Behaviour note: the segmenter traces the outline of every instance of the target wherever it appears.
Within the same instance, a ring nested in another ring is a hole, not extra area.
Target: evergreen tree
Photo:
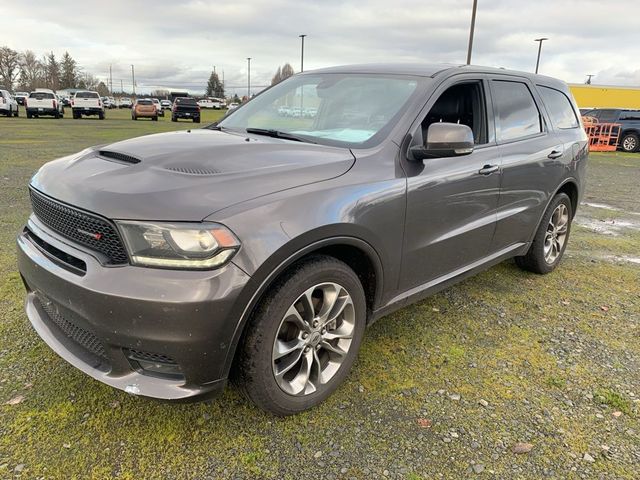
[[[77,85],[78,75],[78,71],[77,62],[71,57],[69,53],[65,51],[65,52],[60,63],[60,88],[75,88]]]
[[[56,58],[54,53],[50,52],[45,58],[45,62],[42,62],[45,64],[46,78],[47,86],[54,90],[58,90],[60,86],[60,65]]]
[[[211,97],[221,98],[225,98],[224,88],[216,72],[212,72],[209,78],[206,89],[206,96]]]

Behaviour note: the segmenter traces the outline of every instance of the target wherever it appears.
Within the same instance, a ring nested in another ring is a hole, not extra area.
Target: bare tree
[[[293,67],[288,63],[278,68],[275,74],[272,78],[271,85],[274,85],[295,74]]]
[[[20,71],[19,84],[21,89],[28,91],[32,91],[39,87],[45,87],[43,67],[41,62],[37,58],[34,52],[30,50],[26,50],[21,56],[20,61]]]
[[[0,47],[0,84],[5,86],[6,88],[11,89],[19,74],[19,61],[20,57],[18,52],[6,46]]]

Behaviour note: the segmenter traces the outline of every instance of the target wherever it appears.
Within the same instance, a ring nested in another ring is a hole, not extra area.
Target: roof
[[[534,82],[553,83],[560,82],[557,79],[529,72],[510,70],[504,68],[473,65],[449,64],[431,64],[401,63],[385,63],[383,64],[360,64],[330,67],[304,72],[304,74],[321,73],[363,73],[401,75],[408,75],[428,77],[437,77],[439,74],[456,72],[461,73],[469,72],[478,73],[492,73],[505,75],[510,74],[529,78]]]

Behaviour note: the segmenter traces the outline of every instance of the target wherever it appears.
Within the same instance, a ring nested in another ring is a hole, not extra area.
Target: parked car
[[[239,107],[239,104],[234,102],[234,103],[229,104],[227,108],[228,112],[232,111]]]
[[[220,109],[221,107],[220,101],[215,100],[211,99],[202,99],[197,101],[198,106],[203,109]]]
[[[152,98],[152,101],[156,109],[157,113],[158,116],[163,117],[164,117],[164,110],[161,105],[160,101],[156,98]]]
[[[158,121],[158,110],[156,106],[151,99],[147,98],[138,98],[135,102],[132,108],[131,113],[132,120],[138,120],[138,118],[149,118],[154,121]]]
[[[47,89],[37,89],[33,92],[31,92],[26,100],[25,108],[27,118],[46,116],[52,116],[56,118],[62,118],[64,115],[64,106],[53,90]]]
[[[114,98],[112,97],[106,96],[101,98],[104,109],[112,109],[116,108],[116,102]]]
[[[29,96],[29,92],[15,92],[13,96],[14,98],[18,104],[24,106],[25,104],[25,99]]]
[[[79,91],[74,94],[72,101],[72,110],[74,119],[79,119],[83,116],[98,116],[100,120],[104,120],[105,116],[105,109],[101,99],[98,93],[94,91]]]
[[[118,108],[131,108],[133,105],[133,103],[131,99],[127,97],[121,97],[119,100],[118,104]]]
[[[640,151],[640,110],[628,109],[612,109],[604,108],[602,109],[594,109],[584,112],[583,116],[595,118],[600,123],[615,123],[620,125],[620,129],[618,139],[618,148],[625,152],[631,153]]]
[[[160,103],[163,110],[171,110],[172,106],[172,102],[169,100],[161,100],[161,102]]]
[[[18,103],[8,90],[0,90],[0,114],[3,114],[8,117],[19,117],[19,110]]]
[[[135,138],[90,149],[43,165],[30,181],[33,212],[18,239],[18,267],[27,290],[26,313],[38,334],[62,357],[92,377],[132,394],[167,399],[205,398],[223,390],[233,364],[241,388],[259,407],[278,415],[291,415],[323,402],[345,379],[356,358],[367,324],[509,258],[523,268],[542,275],[557,268],[568,242],[571,224],[584,189],[588,144],[567,84],[548,77],[500,69],[476,67],[376,65],[327,68],[291,76],[210,127]],[[298,121],[284,122],[274,108],[304,86],[305,94],[318,100],[317,121],[302,130]],[[197,104],[191,99],[178,99],[177,106]]]
[[[60,97],[60,99],[63,105],[63,107],[71,107],[71,98],[67,96],[62,96],[64,97]]]
[[[180,118],[191,119],[195,123],[200,123],[200,107],[194,99],[190,97],[176,97],[173,103],[172,110],[172,116],[171,120],[175,122]]]

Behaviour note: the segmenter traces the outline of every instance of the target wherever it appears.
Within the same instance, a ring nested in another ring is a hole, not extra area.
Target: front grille
[[[37,218],[47,226],[62,235],[103,254],[109,259],[106,263],[115,265],[128,263],[128,256],[118,233],[113,225],[105,219],[68,206],[54,200],[30,188],[32,207]]]
[[[61,314],[51,301],[39,293],[37,297],[43,309],[54,324],[55,323],[66,336],[90,352],[99,357],[106,359],[105,348],[99,339],[92,333],[78,326]]]

